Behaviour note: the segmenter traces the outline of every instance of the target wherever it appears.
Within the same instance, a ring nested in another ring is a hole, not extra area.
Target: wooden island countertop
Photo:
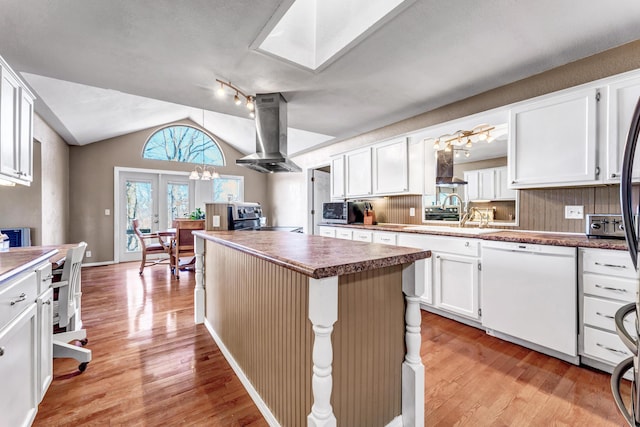
[[[359,272],[398,265],[411,263],[431,256],[431,252],[419,249],[336,239],[281,231],[229,231],[225,232],[215,231],[194,231],[194,235],[257,257],[316,279]]]

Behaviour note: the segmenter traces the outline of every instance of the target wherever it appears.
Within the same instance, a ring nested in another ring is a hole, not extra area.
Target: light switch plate
[[[412,207],[410,209],[409,215],[410,217],[414,217],[415,215],[415,209],[416,208]]]
[[[88,258],[92,257],[92,252],[90,251],[85,251],[85,256]]]
[[[109,216],[110,214],[110,209],[105,209],[105,216]]]
[[[565,207],[565,219],[583,219],[584,215],[584,206],[568,205],[566,206]]]
[[[214,216],[212,216],[212,226],[215,227],[220,227],[220,216],[216,215]]]

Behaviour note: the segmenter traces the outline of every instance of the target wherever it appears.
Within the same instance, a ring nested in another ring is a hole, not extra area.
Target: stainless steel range
[[[228,230],[249,230],[253,229],[257,230],[260,229],[260,219],[262,216],[262,211],[260,203],[244,202],[242,203],[229,203],[227,208],[228,210],[227,218],[228,222]]]
[[[585,233],[589,237],[616,238],[625,239],[625,234],[622,214],[588,214],[586,218],[586,229]]]

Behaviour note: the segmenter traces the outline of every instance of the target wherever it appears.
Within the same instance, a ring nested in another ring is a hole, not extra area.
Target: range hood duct
[[[287,158],[287,103],[280,93],[271,93],[269,94],[257,94],[255,100],[256,146],[256,153],[244,157],[236,160],[236,164],[264,173],[283,172],[300,172],[301,168]]]
[[[437,151],[436,172],[437,172],[436,179],[436,185],[445,186],[454,186],[467,184],[467,182],[453,175],[454,161],[453,150],[447,152],[446,150]]]

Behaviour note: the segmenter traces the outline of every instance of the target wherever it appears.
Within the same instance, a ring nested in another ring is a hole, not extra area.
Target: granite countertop
[[[0,251],[0,286],[4,282],[40,263],[41,262],[50,258],[59,251],[51,247],[27,247],[25,248],[13,248]]]
[[[321,224],[322,226],[342,227],[375,231],[403,232],[423,234],[471,238],[487,240],[559,246],[623,250],[627,250],[627,246],[624,239],[615,239],[589,238],[583,233],[568,233],[535,231],[521,230],[497,230],[494,232],[473,235],[455,231],[455,227],[447,226],[442,226],[443,231],[435,230],[439,226],[435,226],[430,230],[415,230],[416,225],[396,224],[382,224],[374,225],[352,224],[328,224]]]
[[[316,279],[410,263],[431,256],[430,251],[378,244],[328,238],[303,234],[278,231],[265,232],[259,231],[193,231],[194,235],[258,257]]]

